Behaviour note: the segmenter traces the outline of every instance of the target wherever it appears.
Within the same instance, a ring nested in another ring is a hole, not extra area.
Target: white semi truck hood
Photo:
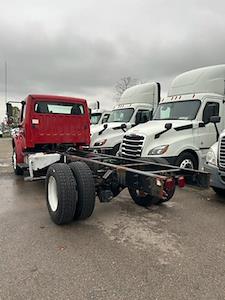
[[[128,131],[127,134],[129,133],[136,134],[141,134],[148,136],[152,136],[164,130],[165,130],[165,124],[170,123],[172,124],[172,128],[168,131],[173,130],[174,132],[174,128],[182,126],[184,126],[192,124],[192,121],[182,120],[153,120],[146,123],[136,126]]]
[[[189,143],[189,140],[193,140],[193,129],[198,127],[199,122],[187,120],[153,120],[130,129],[125,133],[125,139],[128,135],[130,139],[134,138],[135,140],[135,135],[143,137],[142,142],[142,155],[140,156],[146,157],[150,155],[149,152],[156,147],[164,145],[168,145],[172,144],[180,139]],[[168,123],[171,123],[172,125],[171,129],[167,130],[164,125]],[[123,146],[122,142],[120,149],[121,150]],[[183,131],[182,135],[179,131]],[[168,151],[166,154],[168,155]]]
[[[123,130],[119,128],[125,122],[113,122],[111,123],[106,123],[98,125],[91,127],[91,142],[90,146],[93,147],[95,143],[104,139],[109,139],[115,136],[119,138],[121,134],[121,138],[123,136],[124,132]],[[105,130],[104,128],[107,124],[107,128]],[[118,128],[119,129],[114,129],[114,128]],[[109,147],[112,145],[108,145]],[[98,133],[103,132],[100,134]]]

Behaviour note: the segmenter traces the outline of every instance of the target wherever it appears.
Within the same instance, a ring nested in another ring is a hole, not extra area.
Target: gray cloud
[[[99,96],[103,101],[104,105],[112,104],[113,88],[117,80],[124,76],[130,76],[144,80],[157,80],[163,83],[162,89],[166,91],[171,80],[174,76],[184,71],[197,67],[225,62],[225,41],[224,37],[225,27],[224,15],[225,11],[225,5],[220,1],[180,1],[176,0],[170,1],[161,0],[157,1],[138,0],[110,1],[86,1],[87,8],[81,1],[72,2],[65,8],[63,2],[55,1],[54,14],[47,15],[48,10],[52,9],[53,2],[47,5],[43,0],[38,3],[30,0],[26,13],[20,8],[19,3],[28,4],[25,0],[19,2],[15,1],[15,7],[18,13],[14,19],[10,18],[12,13],[9,6],[4,7],[6,12],[0,23],[0,97],[4,99],[4,61],[8,62],[8,91],[9,97],[23,97],[29,93],[45,93],[78,95],[92,99]]]

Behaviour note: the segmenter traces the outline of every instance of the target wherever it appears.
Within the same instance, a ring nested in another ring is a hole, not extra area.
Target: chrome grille
[[[141,155],[142,150],[144,141],[144,136],[136,135],[132,134],[130,135],[125,135],[123,139],[122,146],[122,155],[123,157],[134,158],[140,157]]]
[[[221,138],[219,145],[219,166],[223,168],[225,168],[225,136]]]

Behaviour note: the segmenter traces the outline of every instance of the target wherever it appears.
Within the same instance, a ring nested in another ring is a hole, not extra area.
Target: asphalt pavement
[[[10,139],[0,139],[0,299],[117,299],[168,299],[194,299],[203,300],[225,299],[225,202],[213,193],[212,189],[204,190],[190,188],[178,189],[173,199],[164,205],[151,207],[147,209],[139,207],[133,203],[126,189],[110,203],[97,204],[93,214],[88,220],[64,226],[58,226],[52,223],[47,210],[45,197],[44,182],[25,182],[22,177],[15,176],[12,171],[11,162],[11,146]]]

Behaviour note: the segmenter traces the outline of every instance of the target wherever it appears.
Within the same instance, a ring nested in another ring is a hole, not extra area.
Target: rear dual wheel
[[[74,215],[74,219],[77,220],[83,220],[89,217],[90,217],[93,212],[95,205],[95,186],[94,179],[92,173],[90,169],[87,165],[86,163],[79,161],[77,162],[73,162],[69,164],[70,169],[71,169],[75,179],[77,183],[77,188],[78,198],[76,210]]]
[[[81,162],[75,162],[68,165],[61,163],[53,164],[48,170],[46,178],[46,191],[47,205],[49,213],[53,222],[59,225],[67,224],[75,220],[85,219],[89,217],[92,213],[94,209],[95,203],[95,187],[93,177],[90,169],[85,163]]]
[[[70,223],[73,219],[75,213],[77,201],[78,196],[77,198],[76,182],[72,172],[68,165],[61,163],[57,163],[49,167],[46,178],[46,191],[47,205],[49,213],[51,218],[55,224],[60,225]]]

